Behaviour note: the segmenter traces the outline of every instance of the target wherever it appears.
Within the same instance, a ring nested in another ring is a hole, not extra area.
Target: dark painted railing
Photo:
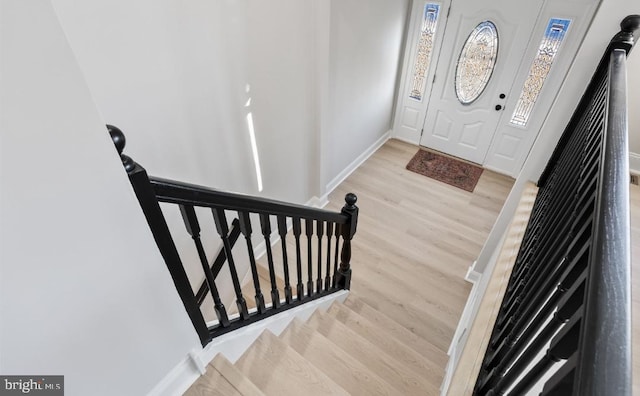
[[[475,395],[523,395],[544,381],[542,395],[631,395],[631,335],[629,185],[625,58],[633,45],[634,35],[640,24],[640,15],[626,17],[621,24],[622,31],[613,38],[588,87],[538,183],[539,191],[488,346],[474,391]]]
[[[316,299],[350,287],[351,273],[351,241],[356,231],[358,212],[355,194],[346,194],[346,203],[340,213],[239,194],[220,191],[200,186],[148,176],[145,169],[123,153],[125,142],[124,134],[117,127],[106,125],[117,149],[161,254],[167,266],[188,314],[204,346],[215,337]],[[193,240],[205,279],[194,293],[172,234],[168,226],[159,203],[175,204],[181,213],[186,230]],[[218,242],[221,246],[214,260],[210,262],[203,244],[199,217],[195,208],[207,208],[214,221]],[[255,306],[251,309],[243,293],[243,287],[234,253],[234,245],[241,235],[245,238],[244,252],[248,257]],[[237,318],[230,317],[219,293],[218,274],[224,265],[228,266],[237,306]],[[262,285],[254,245],[256,239],[265,244],[268,279],[268,285]],[[213,310],[217,319],[214,325],[206,326],[203,303],[209,295],[213,301]],[[275,257],[271,243],[272,237],[277,235],[280,239],[281,256]],[[287,251],[287,238],[295,244],[295,254]],[[283,285],[278,284],[278,273],[283,275]],[[306,258],[301,252],[306,238]],[[292,270],[295,276],[291,279]]]

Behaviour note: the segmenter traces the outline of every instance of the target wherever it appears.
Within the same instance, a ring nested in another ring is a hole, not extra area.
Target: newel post
[[[640,27],[640,15],[629,15],[623,19],[620,24],[620,31],[612,39],[610,43],[610,47],[607,52],[608,53],[615,49],[623,49],[628,55],[638,38],[635,34]]]
[[[351,241],[356,232],[358,216],[358,207],[355,205],[357,201],[357,196],[351,192],[345,195],[345,204],[341,211],[341,213],[348,216],[349,218],[348,222],[342,227],[342,234],[343,242],[337,279],[337,287],[347,290],[350,289],[351,277],[352,272],[350,267],[351,253]]]
[[[168,268],[179,295],[200,339],[204,347],[211,339],[207,326],[196,300],[192,289],[158,202],[155,192],[145,169],[123,153],[126,143],[125,136],[119,128],[107,124],[107,129],[117,150],[120,155],[122,162],[152,233],[159,250]]]

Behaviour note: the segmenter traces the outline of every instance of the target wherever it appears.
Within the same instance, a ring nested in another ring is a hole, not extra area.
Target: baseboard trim
[[[629,164],[630,172],[634,174],[639,174],[640,176],[640,154],[635,154],[637,153],[630,152],[629,155]]]
[[[308,206],[321,209],[327,206],[329,202],[328,199],[328,194],[324,194],[324,195],[320,197],[314,196],[305,204]]]
[[[281,333],[295,317],[305,322],[318,309],[327,310],[335,300],[343,302],[349,294],[348,289],[337,292],[272,316],[232,332],[216,338],[203,349],[192,351],[179,363],[149,392],[147,396],[170,396],[182,394],[200,377],[202,372],[218,353],[222,353],[230,362],[235,363],[265,329],[277,335]]]
[[[384,134],[375,142],[353,161],[326,185],[326,191],[325,196],[327,196],[362,164],[385,143],[391,138],[391,129]]]
[[[465,280],[473,284],[475,284],[480,280],[482,276],[482,272],[475,271],[475,266],[477,262],[478,261],[474,261],[474,263],[469,267],[467,272],[465,276]]]

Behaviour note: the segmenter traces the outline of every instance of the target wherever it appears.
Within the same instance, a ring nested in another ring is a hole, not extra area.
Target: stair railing
[[[628,139],[626,97],[626,57],[634,42],[634,33],[640,25],[640,15],[631,15],[621,22],[621,30],[612,40],[546,168],[538,183],[539,190],[532,212],[488,346],[474,391],[478,395],[522,395],[542,385],[542,395],[631,395],[631,305]]]
[[[116,147],[160,252],[167,266],[177,290],[203,346],[216,337],[281,312],[350,287],[351,275],[351,242],[356,230],[358,214],[357,197],[352,193],[347,194],[342,212],[335,212],[245,195],[227,192],[171,180],[148,176],[144,168],[123,153],[126,141],[123,133],[117,127],[106,125]],[[159,203],[175,204],[180,210],[186,230],[193,240],[205,279],[195,293]],[[248,309],[232,248],[241,234],[244,238],[254,290],[255,310]],[[214,261],[210,262],[203,244],[199,217],[195,208],[208,208],[214,221],[217,235],[222,245]],[[228,266],[235,294],[238,316],[230,319],[219,293],[217,275],[225,264]],[[254,244],[255,233],[265,244],[269,278],[269,285],[261,284]],[[210,294],[217,321],[208,327],[201,309],[204,301]],[[271,243],[272,233],[280,237],[281,258],[275,257]],[[287,237],[292,238],[295,244],[295,254],[288,254]],[[278,285],[278,269],[284,276],[284,286]],[[306,242],[306,257],[302,257],[302,246]],[[269,290],[270,298],[264,298],[265,289]],[[229,227],[229,218],[234,218]],[[291,271],[296,277],[291,280]]]

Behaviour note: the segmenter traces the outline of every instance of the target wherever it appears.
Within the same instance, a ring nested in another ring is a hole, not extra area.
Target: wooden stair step
[[[258,337],[254,343],[240,358],[234,365],[246,376],[266,395],[280,396],[284,394],[301,393],[301,394],[322,396],[327,395],[348,395],[348,393],[325,374],[268,330],[266,330]]]
[[[439,384],[442,380],[444,373],[444,367],[430,360],[428,356],[424,356],[419,353],[410,347],[405,345],[394,337],[390,337],[388,333],[366,318],[348,308],[342,304],[338,304],[334,303],[326,313],[332,316],[375,345],[397,360],[401,362],[415,373],[425,377],[431,382]]]
[[[339,348],[331,341],[315,330],[296,318],[279,337],[300,354],[320,369],[338,384],[352,395],[360,395],[364,396],[375,395],[396,395],[400,393],[366,366],[345,351]]]
[[[308,326],[314,329],[369,368],[396,389],[403,395],[434,395],[438,393],[438,389],[419,375],[408,368],[401,362],[388,354],[349,328],[345,324],[322,312],[316,311],[307,322]]]
[[[403,274],[399,271],[386,271],[390,268],[372,268],[365,279],[358,279],[358,283],[366,281],[368,285],[376,286],[380,285],[384,289],[378,288],[378,289],[392,292],[395,300],[402,301],[410,301],[421,308],[427,316],[432,327],[427,330],[432,334],[435,332],[447,335],[453,334],[457,325],[459,318],[459,311],[451,307],[446,301],[441,298],[443,294],[447,295],[448,293],[439,294],[431,290],[428,284],[416,284],[403,278],[410,278],[409,274]],[[463,309],[463,305],[457,309]]]
[[[448,355],[439,348],[423,338],[410,331],[393,320],[383,313],[369,305],[358,297],[357,293],[351,291],[348,297],[343,304],[353,311],[373,322],[376,326],[386,331],[395,338],[407,346],[413,349],[423,356],[428,356],[431,361],[443,367],[447,365]]]
[[[206,373],[197,380],[184,394],[186,396],[243,396],[243,394],[237,389],[217,370],[214,367],[208,366]]]
[[[425,311],[421,306],[417,305],[412,302],[400,301],[395,298],[394,290],[380,288],[380,284],[372,285],[365,279],[358,279],[357,282],[352,282],[353,289],[361,299],[374,308],[383,312],[393,320],[397,321],[401,325],[424,339],[428,339],[445,354],[447,351],[454,333],[455,328],[443,328],[440,324],[436,325],[437,319]]]
[[[221,354],[218,354],[210,364],[209,367],[216,370],[239,392],[244,396],[263,396],[264,394],[256,385],[225,357]]]

